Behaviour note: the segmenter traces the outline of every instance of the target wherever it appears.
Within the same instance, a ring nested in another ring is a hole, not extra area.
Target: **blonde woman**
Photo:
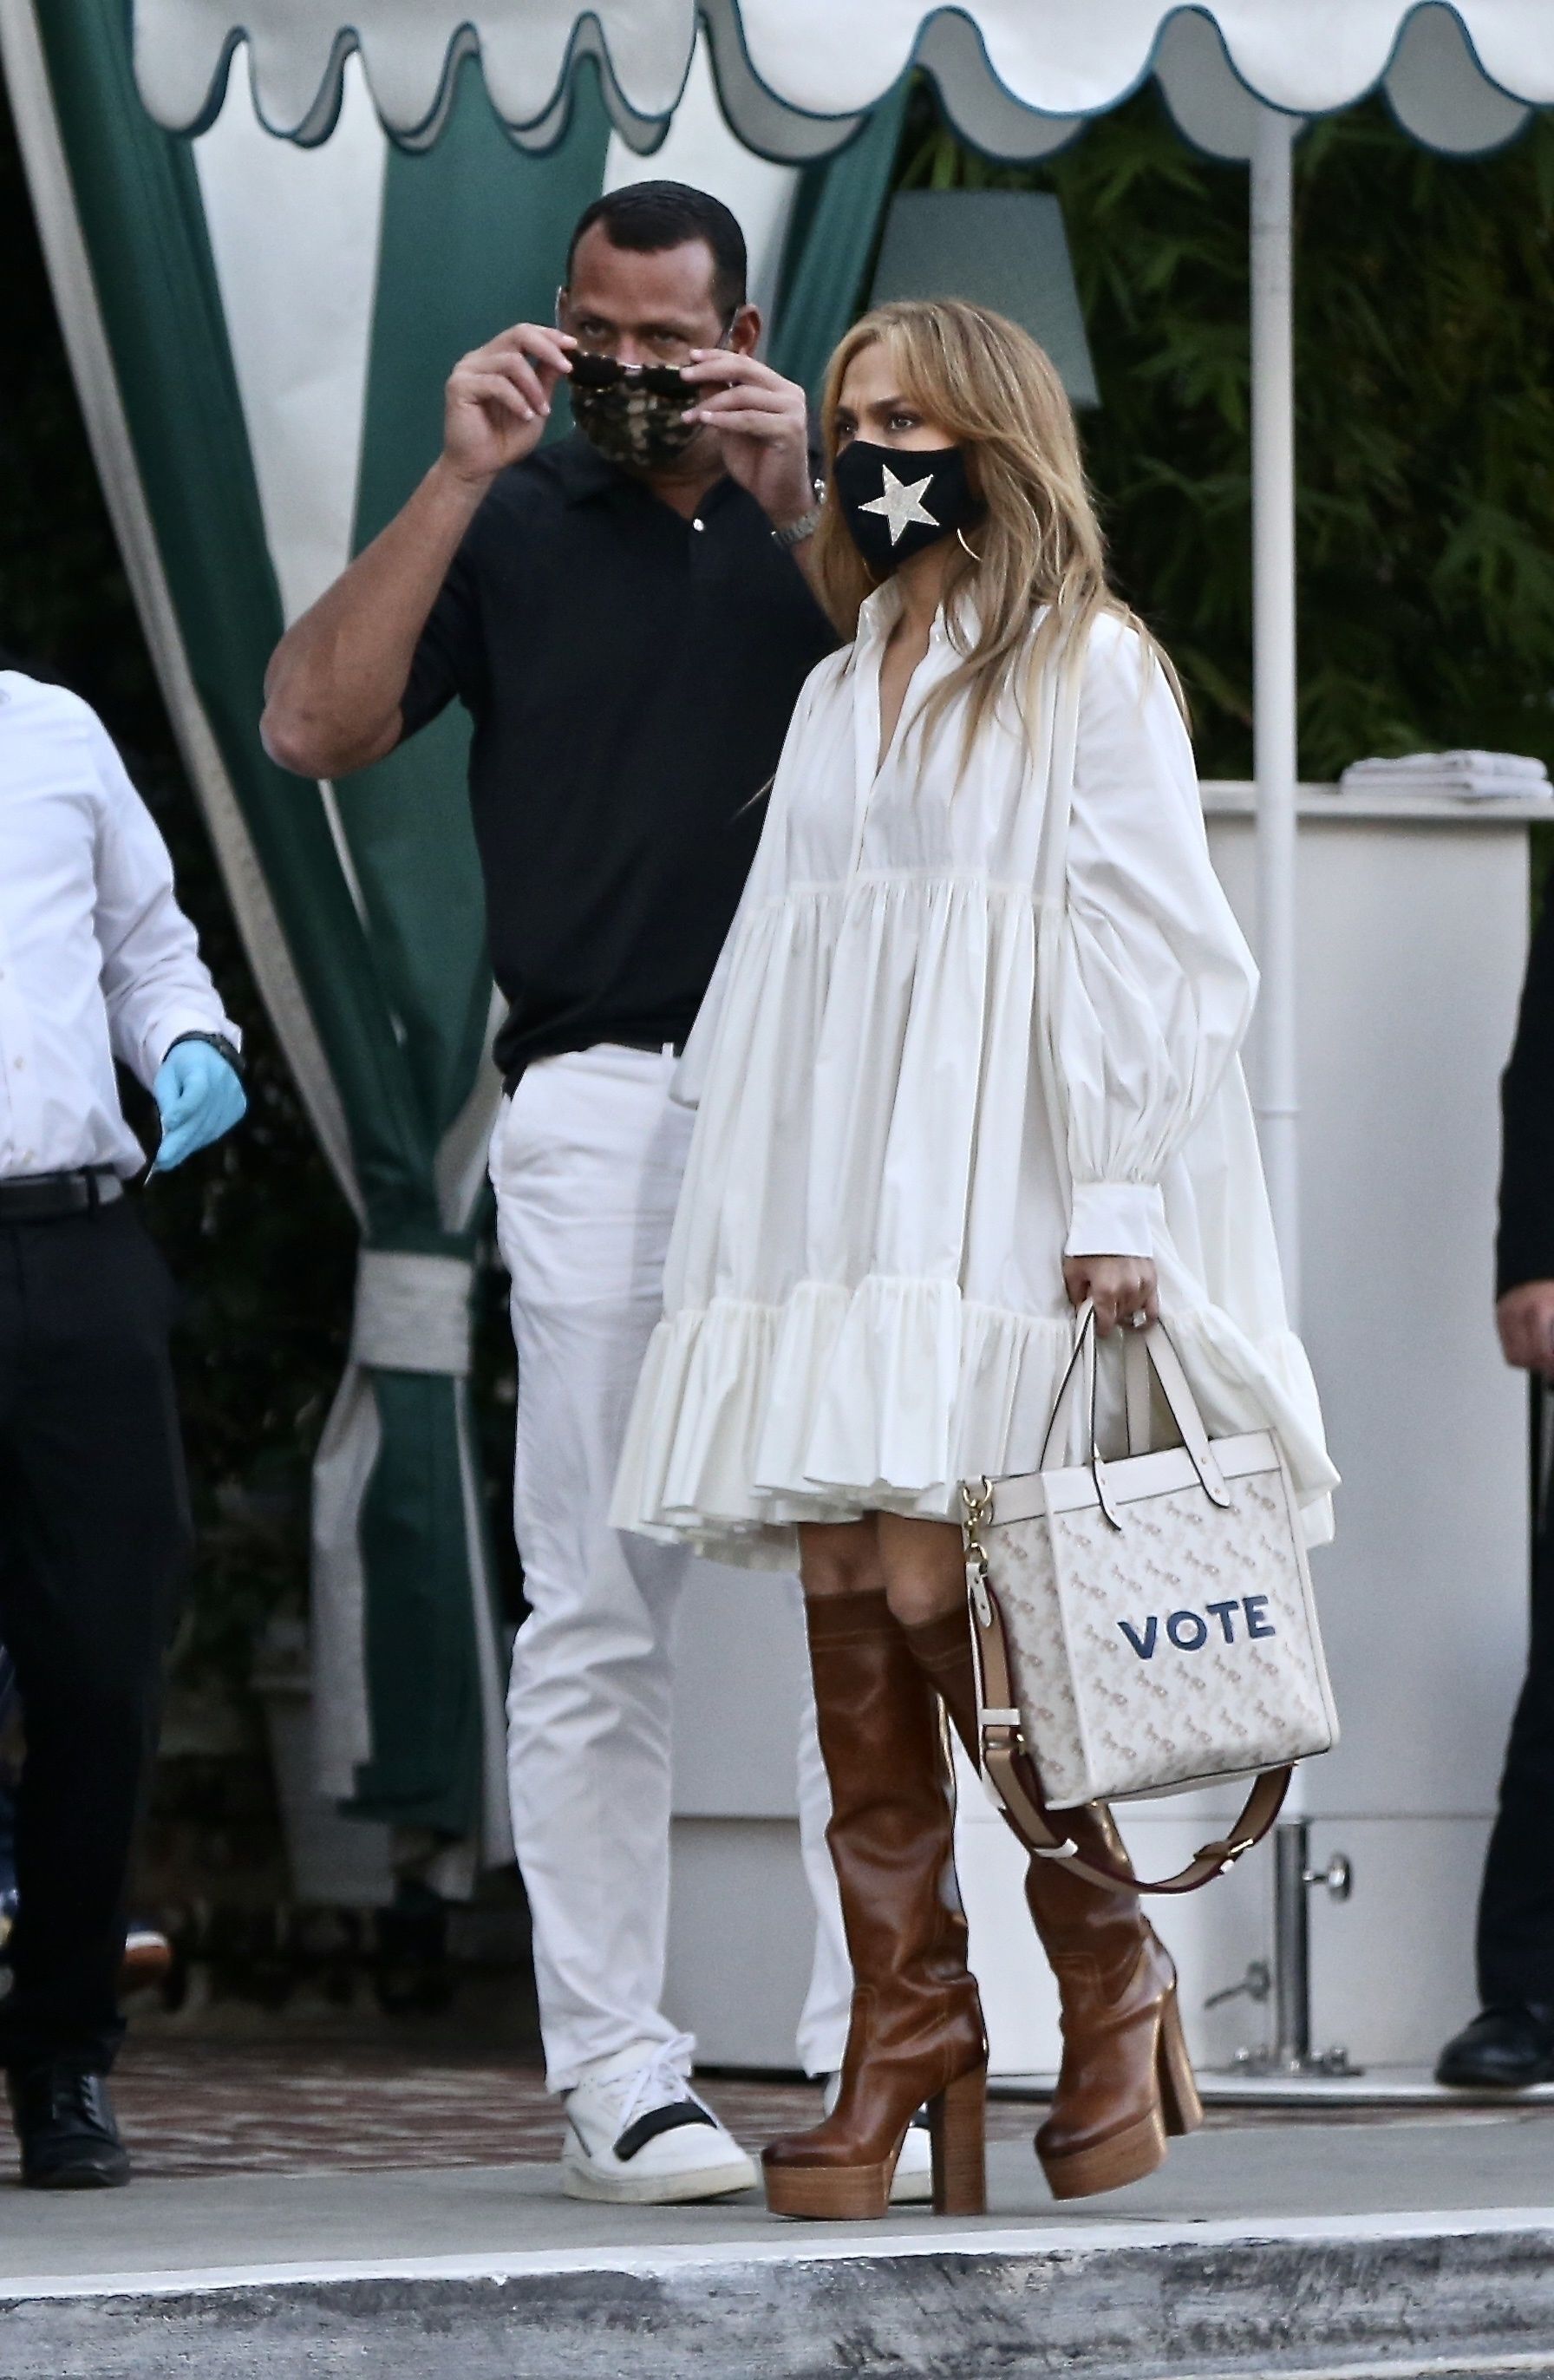
[[[856,1996],[839,2099],[821,2125],[766,2150],[769,2203],[795,2216],[880,2216],[905,2127],[928,2101],[941,2210],[981,2205],[984,2029],[951,1876],[952,1819],[935,1695],[969,1745],[977,1725],[957,1511],[961,1479],[1034,1468],[1081,1301],[1093,1299],[1101,1330],[1166,1309],[1204,1412],[1220,1427],[1276,1427],[1319,1536],[1333,1480],[1308,1367],[1287,1322],[1238,1051],[1254,1004],[1255,969],[1209,864],[1189,742],[1171,667],[1111,592],[1069,406],[1047,357],[1014,324],[969,304],[907,302],[864,317],[832,359],[822,414],[831,467],[815,563],[844,648],[811,674],[786,739],[751,880],[682,1067],[681,1094],[699,1110],[667,1274],[667,1308],[642,1376],[616,1496],[618,1524],[693,1543],[728,1563],[800,1567]],[[1037,2153],[1059,2197],[1113,2188],[1150,2171],[1198,2114],[1168,1957],[1129,1891],[1102,1891],[1038,1858],[1026,1894],[1062,1995],[1065,2057]],[[1118,1848],[1104,1810],[1073,1814],[1081,1849]],[[1066,838],[1055,892],[1040,893],[1052,833]]]

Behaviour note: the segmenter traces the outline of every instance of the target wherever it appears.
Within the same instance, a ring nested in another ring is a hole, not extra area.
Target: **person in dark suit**
[[[7,1994],[12,1979],[8,1949],[18,1905],[16,1863],[16,1804],[18,1778],[7,1757],[9,1737],[20,1712],[14,1664],[5,1647],[0,1645],[0,2000]],[[172,1945],[160,1928],[133,1920],[127,1925],[119,1977],[121,1993],[167,1975],[172,1966]]]
[[[102,724],[83,700],[0,660],[0,1636],[14,1662],[27,1738],[15,1809],[16,1916],[5,1946],[9,1987],[0,2000],[0,2056],[26,2186],[48,2190],[116,2186],[130,2178],[105,2084],[124,2028],[116,1999],[126,1940],[125,1899],[137,1811],[154,1752],[163,1658],[190,1529],[168,1343],[175,1293],[125,1186],[147,1163],[120,1106],[115,1061],[136,1075],[154,1099],[163,1129],[152,1170],[164,1172],[234,1127],[245,1111],[239,1041],[176,901],[167,849]]]
[[[1546,1495],[1538,1519],[1532,1570],[1531,1628],[1526,1676],[1512,1722],[1482,1886],[1475,1935],[1480,2012],[1441,2052],[1436,2079],[1452,2086],[1516,2088],[1554,2080],[1554,1496]],[[1502,1165],[1497,1255],[1497,1323],[1506,1363],[1554,1383],[1554,906],[1547,904],[1530,954],[1514,1044],[1502,1081]]]

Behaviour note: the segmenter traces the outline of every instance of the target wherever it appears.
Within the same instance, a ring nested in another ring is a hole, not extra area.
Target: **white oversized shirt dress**
[[[880,763],[880,662],[901,597],[890,581],[865,603],[856,644],[819,664],[803,689],[782,756],[754,870],[675,1084],[698,1115],[666,1273],[665,1303],[636,1396],[612,1513],[616,1525],[688,1542],[723,1563],[792,1568],[798,1521],[845,1521],[870,1510],[958,1520],[961,1480],[1034,1470],[1074,1329],[1061,1271],[1064,1253],[1150,1255],[1159,1268],[1161,1305],[1211,1430],[1276,1429],[1316,1541],[1329,1534],[1332,1471],[1305,1351],[1289,1329],[1252,1116],[1237,1054],[1254,1006],[1257,973],[1210,863],[1189,739],[1165,678],[1131,626],[1103,614],[1079,654],[1046,669],[1023,720],[1008,699],[964,756],[961,700],[926,737],[921,703],[958,658],[941,614]]]

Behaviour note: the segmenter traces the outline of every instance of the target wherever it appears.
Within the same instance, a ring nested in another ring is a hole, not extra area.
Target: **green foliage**
[[[1306,775],[1327,779],[1360,755],[1479,744],[1554,757],[1554,123],[1544,117],[1510,150],[1480,162],[1439,157],[1408,140],[1378,103],[1316,125],[1297,148],[1295,256],[1302,763]],[[1204,773],[1244,776],[1250,771],[1251,662],[1247,174],[1189,151],[1148,90],[1041,167],[1010,170],[970,152],[940,125],[925,91],[904,138],[899,177],[907,187],[1039,187],[1060,196],[1102,395],[1083,431],[1120,585],[1173,651],[1191,695]]]

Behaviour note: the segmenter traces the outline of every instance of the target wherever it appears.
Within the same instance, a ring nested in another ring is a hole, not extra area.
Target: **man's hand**
[[[402,730],[401,708],[418,642],[455,556],[497,472],[531,454],[543,433],[554,385],[569,373],[573,337],[547,326],[519,324],[462,358],[447,381],[443,452],[400,512],[285,634],[267,671],[261,735],[266,750],[280,766],[308,778],[331,778],[363,768],[395,747]]]
[[[525,323],[514,327],[459,360],[446,385],[443,461],[458,479],[479,485],[491,480],[501,470],[527,457],[540,443],[551,410],[551,398],[557,382],[570,372],[569,353],[577,344],[572,336],[552,328]]]
[[[195,1037],[176,1041],[158,1070],[152,1087],[162,1122],[162,1138],[152,1171],[168,1172],[194,1151],[214,1142],[240,1122],[247,1110],[246,1096],[235,1067],[208,1041]]]
[[[1141,1311],[1151,1323],[1159,1318],[1158,1276],[1153,1260],[1136,1257],[1097,1256],[1066,1257],[1063,1263],[1064,1282],[1071,1303],[1077,1308],[1088,1298],[1094,1303],[1098,1333],[1106,1337],[1118,1324],[1128,1323]]]
[[[1496,1320],[1505,1361],[1508,1365],[1554,1378],[1554,1281],[1536,1281],[1519,1285],[1498,1300]]]
[[[690,416],[717,432],[726,471],[763,507],[774,528],[783,528],[802,517],[815,504],[809,467],[807,409],[804,390],[751,356],[710,349],[695,351],[682,376],[709,392]]]

